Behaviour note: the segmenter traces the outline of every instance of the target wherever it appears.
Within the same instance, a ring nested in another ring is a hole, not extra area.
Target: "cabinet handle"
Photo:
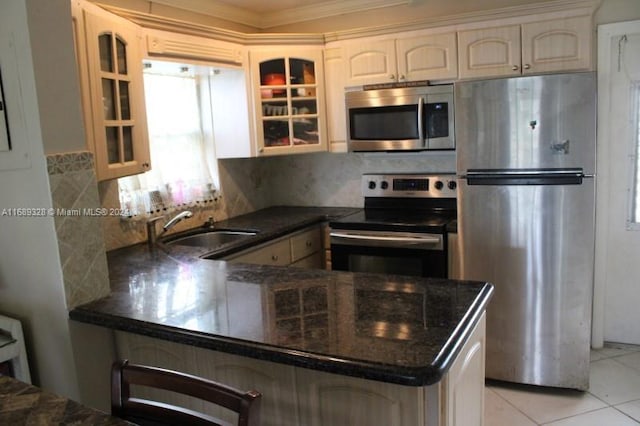
[[[527,70],[531,68],[530,64],[525,64],[523,68]]]
[[[312,245],[313,245],[311,241],[306,241],[306,247],[312,247]]]
[[[513,71],[517,71],[519,68],[519,66],[515,65],[513,65],[512,68]]]
[[[404,81],[405,80],[405,76],[403,75],[402,74],[399,78],[400,81]]]
[[[145,169],[150,167],[150,164],[147,162],[143,163],[142,162],[142,167],[145,168]]]
[[[278,261],[278,256],[276,255],[272,255],[271,259],[275,262],[276,261]]]
[[[393,74],[391,74],[389,78],[392,80],[395,80],[395,75]]]

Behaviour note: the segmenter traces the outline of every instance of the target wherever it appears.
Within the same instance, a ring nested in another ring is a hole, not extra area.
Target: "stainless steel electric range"
[[[332,269],[356,272],[366,272],[447,278],[447,225],[456,218],[456,186],[455,173],[434,175],[426,174],[367,174],[362,176],[362,191],[364,198],[364,208],[361,212],[330,222],[331,232],[331,257]]]

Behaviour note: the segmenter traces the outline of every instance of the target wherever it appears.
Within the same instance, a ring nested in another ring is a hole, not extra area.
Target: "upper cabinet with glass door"
[[[141,29],[133,23],[96,8],[83,4],[82,11],[83,32],[84,38],[77,27],[76,39],[79,65],[82,84],[87,136],[93,143],[98,181],[140,173],[149,170],[150,162],[142,77]],[[73,15],[78,20],[78,13]]]
[[[326,151],[327,149],[324,115],[325,110],[321,50],[305,49],[287,49],[286,54],[261,51],[250,52],[256,113],[256,132],[258,140],[258,155],[272,155],[311,152]]]

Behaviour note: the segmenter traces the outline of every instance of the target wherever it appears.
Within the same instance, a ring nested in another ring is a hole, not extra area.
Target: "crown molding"
[[[262,15],[248,10],[213,0],[204,1],[200,0],[150,0],[150,3],[155,3],[160,4],[201,14],[210,16],[229,21],[242,24],[259,29],[261,28]]]
[[[129,20],[145,28],[178,33],[187,35],[210,38],[249,46],[254,45],[274,45],[278,44],[295,45],[323,45],[325,41],[323,34],[313,33],[246,33],[189,22],[151,14],[116,7],[104,4],[95,3],[99,6],[121,17]]]
[[[275,45],[279,44],[294,45],[322,45],[327,42],[345,40],[362,37],[391,34],[401,32],[439,28],[452,27],[477,23],[479,25],[484,21],[495,21],[512,18],[537,19],[542,15],[561,14],[566,16],[593,15],[603,0],[555,0],[518,6],[432,18],[424,18],[410,22],[323,33],[246,33],[179,20],[152,14],[124,9],[109,5],[97,3],[100,7],[147,28],[221,40],[250,46],[255,45]]]
[[[199,0],[150,0],[151,2],[186,10],[253,27],[262,30],[277,26],[284,25],[345,14],[355,13],[366,10],[410,4],[420,0],[336,0],[310,5],[291,8],[268,13],[258,13],[214,0],[203,1]]]
[[[397,6],[406,5],[416,0],[334,0],[334,1],[310,5],[291,8],[276,12],[265,14],[262,19],[261,25],[260,29],[265,29],[285,25],[330,17],[347,14],[351,14],[374,9]]]
[[[488,21],[495,21],[513,18],[523,18],[529,16],[536,20],[535,15],[539,16],[565,12],[568,16],[593,15],[604,0],[555,0],[553,1],[536,3],[524,5],[507,7],[483,11],[477,11],[460,14],[430,18],[423,18],[413,21],[400,24],[391,24],[372,27],[357,28],[324,33],[325,41],[328,42],[380,35],[442,27],[449,27]]]

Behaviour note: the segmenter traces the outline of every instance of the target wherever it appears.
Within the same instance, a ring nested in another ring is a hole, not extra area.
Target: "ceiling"
[[[151,4],[160,4],[203,14],[262,29],[314,19],[323,18],[372,9],[386,7],[421,3],[427,0],[267,0],[149,0]]]

